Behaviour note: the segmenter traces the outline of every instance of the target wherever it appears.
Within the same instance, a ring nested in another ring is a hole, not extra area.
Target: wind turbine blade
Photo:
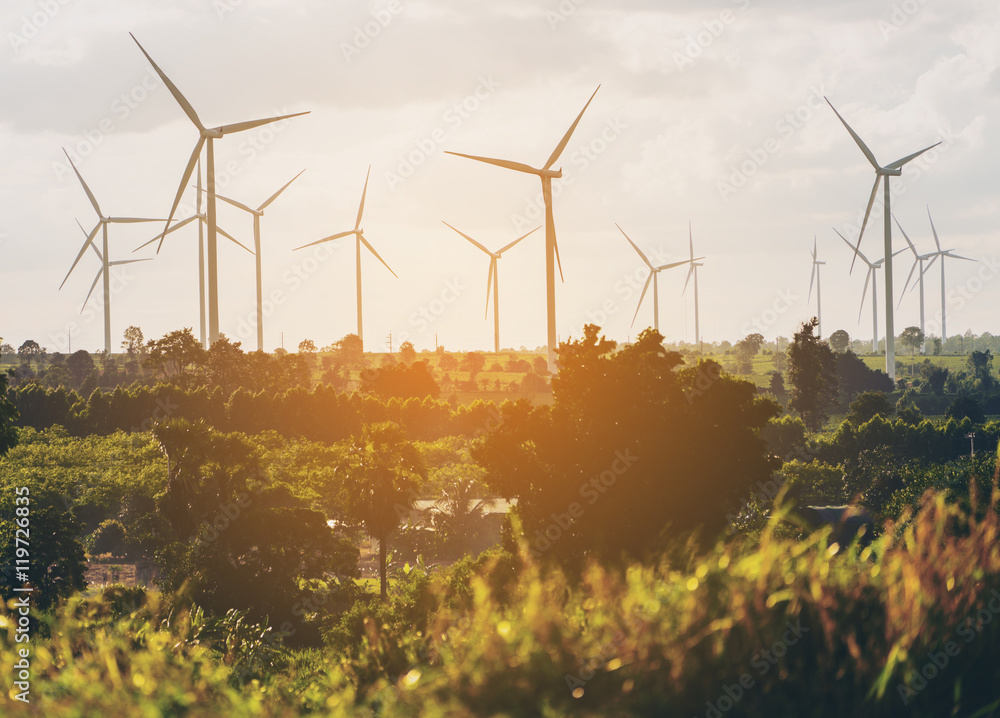
[[[894,162],[886,167],[890,169],[899,169],[907,163],[941,143],[941,141],[905,157]]]
[[[921,278],[927,273],[934,262],[938,259],[940,255],[936,254],[931,257],[931,258],[927,263],[921,270],[920,276]],[[911,291],[917,287],[919,283],[914,283],[913,288],[912,286]]]
[[[550,169],[552,165],[556,162],[564,150],[583,115],[599,89],[600,85],[598,86],[559,143],[543,167],[543,169]]]
[[[877,174],[866,210],[865,215],[861,229],[859,233],[858,241],[855,250],[859,249],[870,214],[881,180],[881,175]],[[852,259],[851,267],[849,273],[852,272],[856,257]]]
[[[162,247],[163,238],[169,230],[169,226],[179,204],[184,191],[188,183],[200,156],[200,153],[207,139],[202,134],[197,142],[186,167],[166,223],[166,226],[159,245],[157,247],[157,255]]]
[[[941,249],[941,246],[935,226],[932,219],[928,204],[927,209],[928,216],[932,230],[933,235],[937,249],[940,253]]]
[[[248,252],[252,255],[254,255],[254,252],[237,240],[231,235],[223,229],[217,225],[216,228],[217,232],[223,236],[239,246]]]
[[[103,265],[104,261],[104,258],[101,252],[97,248],[95,243],[91,243],[90,246],[93,251]]]
[[[542,227],[540,226],[533,229],[510,243],[506,245],[496,252],[496,256],[499,256],[513,247],[527,237]]]
[[[179,90],[152,59],[131,32],[130,35],[137,45],[183,110],[196,127],[202,132],[206,129],[192,106]]]
[[[354,230],[343,231],[316,241],[295,248],[293,251],[295,251],[329,241],[341,238],[346,236],[355,234]]]
[[[824,97],[828,104],[835,113],[844,126],[855,141],[870,163],[877,171],[881,168],[872,152],[852,128],[848,124],[828,99]]]
[[[111,217],[107,220],[112,223],[137,223],[160,222],[165,221],[161,218],[140,218],[118,217]]]
[[[561,265],[561,261],[557,241],[554,235],[553,240],[553,244],[554,252],[560,274],[560,278],[561,282],[565,283],[563,272]]]
[[[220,200],[240,209],[246,211],[251,214],[255,214],[255,211],[246,205],[233,199],[217,194],[215,199]],[[204,191],[208,190],[201,190]]]
[[[462,232],[446,222],[442,221],[444,224],[463,237],[475,246],[483,251],[488,254],[492,256],[492,252],[491,252],[483,245],[468,235]]]
[[[359,230],[362,218],[366,197],[367,187],[370,175],[371,166],[369,166],[360,203],[355,226],[355,231]]]
[[[489,268],[487,283],[486,300],[486,306],[484,318],[488,317],[489,304],[493,278],[497,260],[495,257],[491,257]]]
[[[63,150],[86,194],[93,206],[99,217],[103,217],[103,214],[95,197],[89,187],[80,174],[64,147]]]
[[[381,257],[363,235],[358,235],[360,240],[385,267],[392,273],[394,277],[398,278],[398,276]]]
[[[638,313],[649,285],[653,278],[656,270],[651,270],[644,285],[634,316],[632,321],[631,326],[633,326]]]
[[[264,125],[283,120],[299,116],[310,113],[308,111],[291,114],[242,122],[221,126],[214,129],[224,135],[245,131]]]
[[[919,263],[919,259],[915,259],[903,288],[900,294],[901,295],[899,303],[897,305],[897,309],[901,305],[902,299],[902,294],[905,293],[913,276],[915,270],[916,270]]]
[[[833,228],[835,232],[845,243],[858,256],[870,267],[874,266],[860,250],[853,245],[835,228]]]
[[[814,238],[814,246],[812,250],[811,251],[811,255],[814,262],[816,261],[817,257],[817,242],[815,236]]]
[[[128,264],[135,263],[139,262],[152,261],[152,257],[147,258],[135,259],[124,260],[120,260],[109,262],[109,266],[116,266]]]
[[[103,263],[95,277],[90,289],[82,306],[80,311],[81,315],[86,306],[104,271]]]
[[[868,271],[866,274],[866,278],[862,295],[862,301],[859,309],[858,322],[860,323],[863,310],[868,287],[873,274],[875,270],[874,267],[869,267]]]
[[[950,258],[959,259],[966,261],[976,262],[980,260],[978,260],[954,254],[951,253],[951,249],[942,253],[944,257],[945,256]]]
[[[449,151],[445,151],[445,153],[478,161],[517,171],[538,175],[539,171],[534,168],[526,164],[522,163],[498,159],[489,158]]]
[[[816,265],[814,264],[812,269],[810,283],[809,292],[807,298],[807,302],[811,300],[811,294],[814,284],[817,271]]]
[[[162,232],[154,237],[150,240],[136,248],[133,252],[135,252],[159,240],[162,241],[164,236],[177,230],[198,218],[197,216],[191,216],[177,223],[164,232]]]
[[[911,251],[915,257],[919,256],[912,241],[910,239],[902,227],[893,213],[892,212],[892,217],[903,236],[909,247]]]
[[[682,290],[682,295],[686,293],[686,289],[689,283],[690,279],[692,275],[695,271],[695,266],[693,256],[690,265],[689,271],[686,277],[684,287]]]
[[[73,263],[69,271],[60,286],[60,290],[64,285],[82,257],[88,247],[92,243],[94,238],[103,225],[103,222],[99,222],[87,237],[81,249]]]
[[[263,211],[268,206],[293,182],[306,170],[303,169],[262,204],[259,206],[257,211]]]
[[[657,271],[661,271],[692,263],[703,259],[706,257],[700,257],[662,265],[655,268]]]
[[[653,266],[646,256],[638,247],[628,236],[620,226],[616,222],[615,225],[620,231],[633,248],[639,255],[650,270],[653,272],[654,268]]]

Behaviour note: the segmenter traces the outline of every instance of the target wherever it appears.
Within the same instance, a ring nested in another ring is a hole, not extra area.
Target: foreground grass
[[[798,542],[777,538],[773,522],[754,545],[735,540],[699,554],[680,546],[658,564],[610,568],[592,564],[573,577],[538,566],[526,553],[464,562],[447,574],[410,573],[388,606],[362,605],[338,620],[330,616],[331,647],[294,653],[267,642],[265,629],[168,608],[154,594],[138,604],[123,603],[121,594],[68,602],[32,640],[32,705],[44,716],[125,715],[330,716],[701,716],[710,715],[883,716],[1000,715],[1000,524],[995,503],[965,513],[930,494],[919,512],[887,527],[883,538],[862,552],[826,546],[826,533]],[[0,660],[6,670],[15,663],[14,613],[2,617]],[[5,715],[23,707],[8,698]]]

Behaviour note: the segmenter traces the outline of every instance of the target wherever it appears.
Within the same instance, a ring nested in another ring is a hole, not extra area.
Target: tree
[[[351,368],[356,368],[364,365],[363,341],[355,334],[348,334],[338,341],[335,344],[342,363]]]
[[[79,387],[95,368],[95,365],[92,357],[86,350],[78,350],[69,356],[66,361],[66,367],[72,375],[74,386]]]
[[[985,420],[985,415],[982,406],[976,398],[967,394],[960,394],[949,407],[946,413],[947,418],[954,418],[957,422],[968,417],[973,424],[982,424]]]
[[[8,377],[6,373],[0,372],[0,459],[18,443],[18,434],[15,424],[19,417],[19,412],[8,396]]]
[[[409,365],[414,362],[416,358],[416,352],[413,344],[409,341],[405,341],[400,344],[398,351],[400,360],[403,364]]]
[[[752,361],[759,351],[761,346],[764,342],[763,336],[758,333],[754,333],[747,336],[736,344],[733,351],[736,355],[736,372],[745,375],[752,373]]]
[[[317,352],[317,347],[314,341],[310,339],[305,339],[299,343],[298,348],[298,353],[307,353],[311,354]]]
[[[725,515],[748,493],[754,482],[765,480],[779,461],[771,457],[759,432],[779,410],[772,400],[759,397],[752,383],[726,375],[715,361],[703,360],[697,366],[685,367],[680,355],[662,347],[663,336],[649,328],[631,345],[618,349],[615,343],[599,336],[599,326],[585,325],[583,339],[559,345],[560,372],[553,378],[553,404],[536,407],[524,399],[502,405],[500,423],[472,454],[487,470],[486,483],[495,494],[518,500],[517,511],[533,552],[577,562],[587,555],[615,559],[625,556],[646,557],[656,550],[668,526],[671,535],[700,529],[711,538],[726,525]]]
[[[924,340],[924,333],[919,327],[911,326],[904,329],[900,336],[900,340],[903,345],[911,347],[911,357],[916,350],[923,346]]]
[[[154,371],[160,372],[166,380],[186,373],[193,367],[198,365],[204,359],[205,351],[193,335],[191,327],[170,332],[159,339],[149,341],[147,345],[148,353],[144,363]]]
[[[458,362],[453,354],[443,354],[440,359],[438,365],[441,370],[446,371],[454,371],[458,366]]]
[[[476,376],[485,366],[486,360],[485,355],[480,352],[466,352],[462,357],[460,365],[462,370],[469,372],[470,378],[474,380]]]
[[[142,330],[136,326],[129,326],[124,332],[123,337],[122,348],[132,361],[137,360],[145,354],[145,349],[144,338]]]
[[[857,427],[867,422],[875,416],[890,417],[895,411],[893,404],[889,400],[885,392],[877,391],[867,391],[861,393],[850,405],[850,412],[846,419]]]
[[[949,376],[949,369],[935,365],[928,359],[925,359],[921,367],[921,375],[927,382],[933,394],[940,396],[944,395],[944,389]]]
[[[38,360],[44,350],[40,346],[34,339],[27,340],[19,347],[17,352],[23,363],[30,367],[32,360]]]
[[[837,401],[838,389],[837,359],[829,345],[819,339],[814,333],[818,326],[816,317],[804,323],[796,334],[788,351],[789,359],[789,378],[792,385],[789,407],[798,412],[811,430],[816,431],[823,425]]]
[[[373,369],[366,369],[361,372],[361,390],[384,398],[395,397],[402,399],[431,397],[436,399],[440,393],[440,389],[430,372],[425,361],[417,361],[408,366],[401,364]]]
[[[829,338],[829,344],[833,350],[839,353],[846,351],[850,344],[851,340],[849,335],[844,329],[834,331]]]
[[[361,435],[353,438],[346,458],[337,469],[343,488],[343,504],[349,517],[364,526],[368,533],[379,541],[379,569],[382,601],[387,600],[387,584],[386,571],[388,542],[399,525],[408,517],[415,500],[417,487],[426,477],[426,470],[417,448],[406,439],[403,429],[392,421],[364,426]]]
[[[992,367],[992,361],[993,357],[989,349],[983,351],[977,350],[971,351],[967,358],[967,364],[975,380],[979,383],[983,390],[988,390],[993,386]]]
[[[483,489],[475,482],[469,478],[454,477],[445,484],[442,498],[438,499],[432,508],[432,522],[439,535],[447,542],[457,544],[457,548],[465,549],[482,533],[486,507],[490,500],[483,498]]]
[[[9,355],[16,353],[12,345],[8,343],[0,343],[0,356]]]
[[[217,386],[222,388],[225,393],[231,393],[247,382],[245,355],[241,348],[241,342],[232,342],[224,335],[220,335],[207,351],[200,351],[200,363],[205,368],[206,379],[210,386]]]
[[[876,369],[872,369],[851,350],[836,354],[837,374],[839,389],[843,404],[848,405],[855,396],[861,392],[871,391],[892,392],[896,386],[884,371]]]

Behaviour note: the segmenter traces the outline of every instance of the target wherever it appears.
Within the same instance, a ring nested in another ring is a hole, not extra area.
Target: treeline
[[[448,436],[474,436],[486,432],[500,420],[499,408],[492,402],[479,401],[467,406],[452,407],[449,403],[429,398],[383,399],[358,393],[343,393],[323,383],[311,390],[300,387],[277,393],[261,392],[252,393],[241,388],[229,393],[219,387],[187,389],[163,383],[151,387],[136,385],[107,392],[96,390],[86,399],[64,388],[49,389],[33,383],[9,390],[7,396],[19,413],[15,425],[40,430],[60,424],[72,435],[110,434],[116,431],[143,432],[168,419],[183,418],[193,421],[202,420],[221,431],[253,434],[271,429],[288,438],[300,437],[313,441],[332,443],[359,434],[363,426],[389,420],[405,428],[410,439],[433,440]]]

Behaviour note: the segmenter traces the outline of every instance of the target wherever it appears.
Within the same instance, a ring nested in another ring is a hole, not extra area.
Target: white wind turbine
[[[254,210],[244,204],[221,195],[217,195],[218,199],[247,212],[253,216],[254,241],[254,251],[256,262],[256,319],[257,347],[259,351],[263,351],[263,314],[262,281],[261,247],[260,234],[260,220],[266,208],[296,179],[306,170],[303,170],[294,177]]]
[[[886,338],[886,372],[890,378],[895,379],[895,367],[892,274],[892,259],[890,191],[889,177],[901,175],[903,166],[928,150],[938,145],[941,141],[893,162],[883,167],[878,162],[873,153],[857,134],[846,122],[828,99],[824,97],[830,106],[875,170],[876,176],[856,246],[859,247],[880,183],[884,177],[884,236],[885,282]],[[855,262],[852,258],[852,270]]]
[[[687,264],[693,264],[695,260],[692,256],[690,259],[654,267],[646,256],[616,222],[616,226],[639,255],[650,271],[641,293],[635,314],[632,321],[633,326],[646,292],[651,282],[653,286],[654,320],[653,328],[659,333],[658,314],[659,305],[658,294],[658,272]],[[703,259],[702,256],[697,259]]]
[[[945,316],[946,300],[945,295],[946,291],[945,276],[945,259],[949,258],[975,262],[976,260],[951,253],[954,250],[942,250],[938,235],[931,216],[928,205],[927,211],[933,235],[937,249],[936,256],[940,256],[941,260],[940,266],[941,282],[941,341],[944,342],[947,338]]]
[[[878,354],[878,348],[877,277],[876,272],[884,262],[884,258],[872,262],[856,247],[849,242],[839,231],[833,228],[837,234],[854,253],[858,257],[868,266],[861,304],[859,308],[859,323],[869,283],[871,281],[873,303],[872,308],[872,323],[873,331],[872,352]],[[897,250],[897,254],[905,250]]]
[[[217,244],[216,195],[214,141],[227,135],[245,131],[261,126],[308,113],[302,112],[208,128],[203,125],[193,107],[173,83],[156,64],[134,36],[130,34],[137,45],[182,109],[199,131],[199,138],[187,164],[166,223],[165,234],[169,226],[203,147],[207,148],[206,169],[207,191],[208,195],[207,220],[208,317],[209,345],[219,338],[219,310]]]
[[[939,253],[933,253],[921,255],[917,251],[914,244],[910,239],[894,214],[892,215],[910,250],[914,256],[914,262],[909,273],[896,308],[898,309],[902,302],[903,296],[907,289],[915,271],[919,268],[918,284],[919,288],[919,305],[920,325],[921,334],[925,333],[924,283],[924,274],[938,257]],[[926,339],[921,346],[921,354],[926,353]],[[924,261],[930,260],[925,268]]]
[[[446,153],[479,161],[517,171],[538,176],[541,180],[546,216],[546,290],[547,312],[547,358],[549,372],[555,372],[555,352],[557,344],[555,309],[555,264],[559,264],[560,277],[562,278],[561,263],[559,259],[553,211],[552,192],[552,180],[562,178],[562,170],[551,169],[564,150],[583,115],[600,86],[598,86],[546,162],[540,169],[522,163],[447,151]]]
[[[109,273],[111,267],[146,261],[151,261],[152,258],[145,258],[126,260],[106,261],[105,256],[97,248],[95,244],[90,243],[90,246],[101,262],[101,267],[98,271],[83,304],[81,306],[81,314],[85,308],[97,285],[101,278]],[[85,236],[89,235],[77,219],[78,225]]]
[[[340,232],[296,248],[295,250],[302,249],[354,234],[356,238],[356,275],[357,297],[357,334],[363,347],[362,287],[362,275],[361,248],[363,244],[395,277],[399,278],[395,273],[381,257],[363,235],[363,229],[360,227],[364,209],[368,181],[370,174],[370,166],[369,166],[354,229]]]
[[[689,281],[693,275],[694,281],[693,289],[694,293],[695,325],[695,343],[701,352],[700,318],[699,313],[698,272],[698,268],[705,265],[695,260],[693,249],[693,238],[691,224],[689,220],[689,234],[690,268],[682,292],[682,296],[686,291]]]
[[[495,353],[499,353],[500,349],[499,330],[499,303],[498,280],[498,261],[504,253],[541,227],[537,227],[501,248],[497,252],[492,252],[483,245],[468,235],[462,232],[446,222],[443,223],[491,257],[488,271],[486,312],[488,317],[491,285],[493,294],[494,316]]]
[[[822,337],[821,300],[820,275],[820,266],[827,262],[816,259],[818,255],[817,240],[814,235],[814,246],[811,252],[812,260],[812,268],[809,291],[807,302],[811,297],[814,282],[816,287],[817,301],[817,312],[816,316],[818,321],[817,332],[817,338]]]
[[[162,244],[163,238],[167,235],[183,227],[193,221],[198,220],[198,269],[200,342],[204,348],[208,348],[206,328],[205,254],[204,231],[207,221],[207,216],[202,208],[202,191],[200,161],[198,163],[196,188],[197,192],[195,214],[177,222],[164,232],[159,234],[133,251],[137,251],[155,242]],[[253,255],[253,252],[218,225],[217,232]]]
[[[98,277],[103,276],[103,299],[105,352],[110,356],[111,352],[110,284],[108,229],[108,224],[129,223],[156,222],[163,220],[158,219],[104,216],[94,195],[84,180],[71,159],[64,149],[65,154],[98,216],[98,222],[93,229],[87,236],[83,245],[66,276],[60,286],[62,288],[86,251],[88,247],[94,247],[93,243],[98,231],[102,231],[102,250],[98,252],[102,262],[102,269]],[[114,264],[128,263],[123,260]]]

